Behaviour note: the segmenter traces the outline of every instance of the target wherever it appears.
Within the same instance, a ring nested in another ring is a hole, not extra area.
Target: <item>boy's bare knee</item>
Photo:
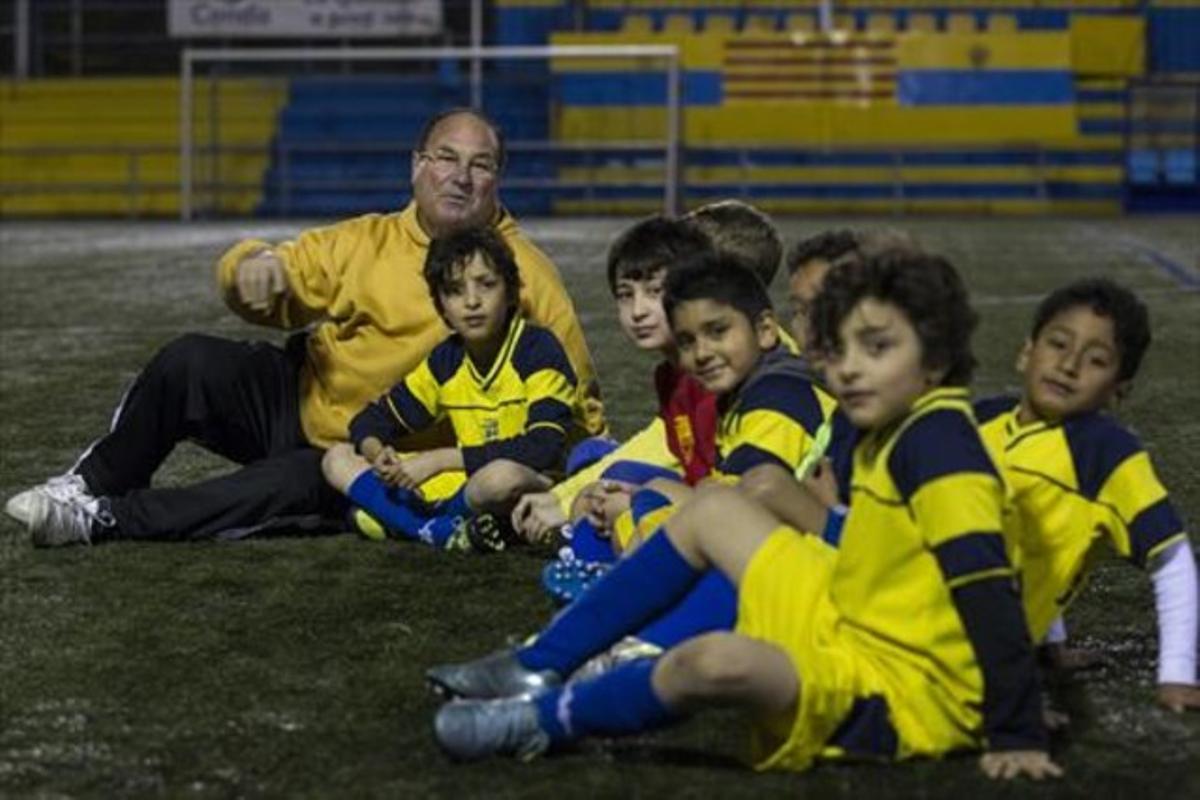
[[[712,519],[712,513],[722,513],[734,503],[743,503],[745,499],[738,490],[723,484],[709,482],[699,486],[685,507],[692,515],[702,519]]]
[[[728,633],[710,633],[690,640],[663,655],[663,669],[668,672],[673,689],[678,690],[677,699],[691,701],[734,699],[745,695],[750,687],[753,666],[751,655],[738,636]]]
[[[729,487],[714,484],[700,487],[695,492],[666,523],[666,530],[676,548],[687,561],[698,568],[710,566],[709,546],[711,537],[728,534],[725,521],[730,519],[729,510],[733,502],[746,502],[738,491]]]
[[[522,464],[506,459],[500,459],[489,463],[472,475],[467,486],[467,501],[475,508],[485,508],[491,506],[504,506],[515,502],[524,493],[541,488],[537,473]]]
[[[327,481],[342,490],[349,481],[349,473],[353,471],[358,458],[353,446],[345,443],[339,443],[328,449],[322,457],[321,466],[323,474]]]

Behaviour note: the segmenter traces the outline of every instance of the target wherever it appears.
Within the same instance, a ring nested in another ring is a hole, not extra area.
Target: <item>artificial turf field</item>
[[[0,796],[310,796],[754,796],[765,793],[807,797],[986,797],[1030,793],[1080,796],[1200,797],[1200,714],[1177,717],[1152,705],[1157,638],[1149,580],[1123,562],[1104,560],[1067,620],[1075,642],[1102,651],[1108,665],[1054,688],[1074,724],[1053,746],[1068,777],[1048,787],[990,785],[969,757],[897,766],[824,766],[804,775],[757,775],[738,765],[745,737],[737,715],[713,712],[659,735],[594,746],[530,765],[497,762],[455,767],[440,755],[429,733],[435,701],[423,688],[421,670],[432,663],[475,656],[539,627],[552,610],[536,583],[543,556],[526,550],[488,557],[438,553],[414,544],[375,544],[350,535],[228,543],[128,544],[36,552],[7,516],[0,527]],[[119,395],[157,348],[185,330],[279,340],[279,333],[246,326],[223,308],[213,288],[213,265],[221,250],[244,235],[284,238],[305,224],[62,223],[0,225],[0,493],[4,498],[69,466],[83,446],[105,429]],[[1151,309],[1155,341],[1122,415],[1143,437],[1183,517],[1195,531],[1200,503],[1200,221],[1192,217],[1095,220],[911,220],[901,224],[962,269],[979,309],[977,392],[990,393],[1014,386],[1013,358],[1040,293],[1075,277],[1105,273],[1139,290]],[[621,339],[603,276],[606,242],[628,221],[529,221],[527,230],[556,260],[573,295],[596,357],[614,432],[628,435],[652,413],[651,358],[637,354]],[[159,472],[160,483],[189,481],[228,467],[221,461],[185,444]],[[863,220],[779,220],[787,244],[831,225]]]

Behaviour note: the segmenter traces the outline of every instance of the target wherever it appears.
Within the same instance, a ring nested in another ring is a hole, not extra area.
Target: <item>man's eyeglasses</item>
[[[435,170],[443,174],[457,173],[461,170],[467,170],[471,176],[479,179],[495,177],[499,170],[499,166],[495,159],[490,157],[475,157],[465,162],[457,153],[447,150],[437,150],[432,152],[426,151],[419,151],[418,156],[423,159],[429,161]]]

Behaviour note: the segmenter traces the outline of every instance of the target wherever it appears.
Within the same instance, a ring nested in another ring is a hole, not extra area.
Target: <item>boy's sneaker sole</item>
[[[363,509],[354,506],[348,514],[348,521],[351,528],[365,538],[374,541],[385,541],[388,537],[386,529],[380,522]]]
[[[559,559],[550,562],[543,568],[541,581],[544,589],[556,603],[562,606],[572,602],[611,569],[612,563]]]

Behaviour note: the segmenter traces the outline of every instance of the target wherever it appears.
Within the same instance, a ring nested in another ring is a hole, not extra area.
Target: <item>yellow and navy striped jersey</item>
[[[831,581],[830,598],[839,617],[839,628],[857,650],[868,655],[892,693],[929,699],[936,707],[922,710],[914,705],[893,709],[895,728],[919,749],[935,720],[984,737],[994,750],[1044,746],[1035,663],[1001,529],[1005,487],[977,431],[965,388],[938,388],[921,396],[904,419],[883,430],[862,432],[853,454],[850,504]],[[917,681],[926,686],[922,692],[911,691]]]
[[[481,373],[468,355],[462,337],[455,333],[436,346],[428,357],[385,395],[361,411],[350,424],[351,439],[357,446],[369,436],[389,444],[412,432],[419,431],[444,418],[450,419],[468,474],[497,459],[506,458],[540,471],[558,467],[563,459],[567,427],[571,424],[576,378],[561,345],[548,330],[531,324],[518,315],[511,320],[499,352],[486,373]]]
[[[738,389],[719,401],[716,478],[739,476],[762,463],[776,463],[792,473],[806,457],[817,439],[819,431],[832,414],[836,405],[834,399],[815,384],[805,361],[780,347],[762,355],[758,365]]]
[[[1138,438],[1107,413],[1093,412],[1053,423],[1039,421],[1022,425],[1018,419],[1019,399],[1009,396],[985,399],[975,404],[981,434],[1011,489],[1008,533],[1022,576],[1023,599],[1031,633],[1039,640],[1081,587],[1096,546],[1106,539],[1119,555],[1144,568],[1161,551],[1186,537],[1185,530],[1152,466],[1150,459]]]

